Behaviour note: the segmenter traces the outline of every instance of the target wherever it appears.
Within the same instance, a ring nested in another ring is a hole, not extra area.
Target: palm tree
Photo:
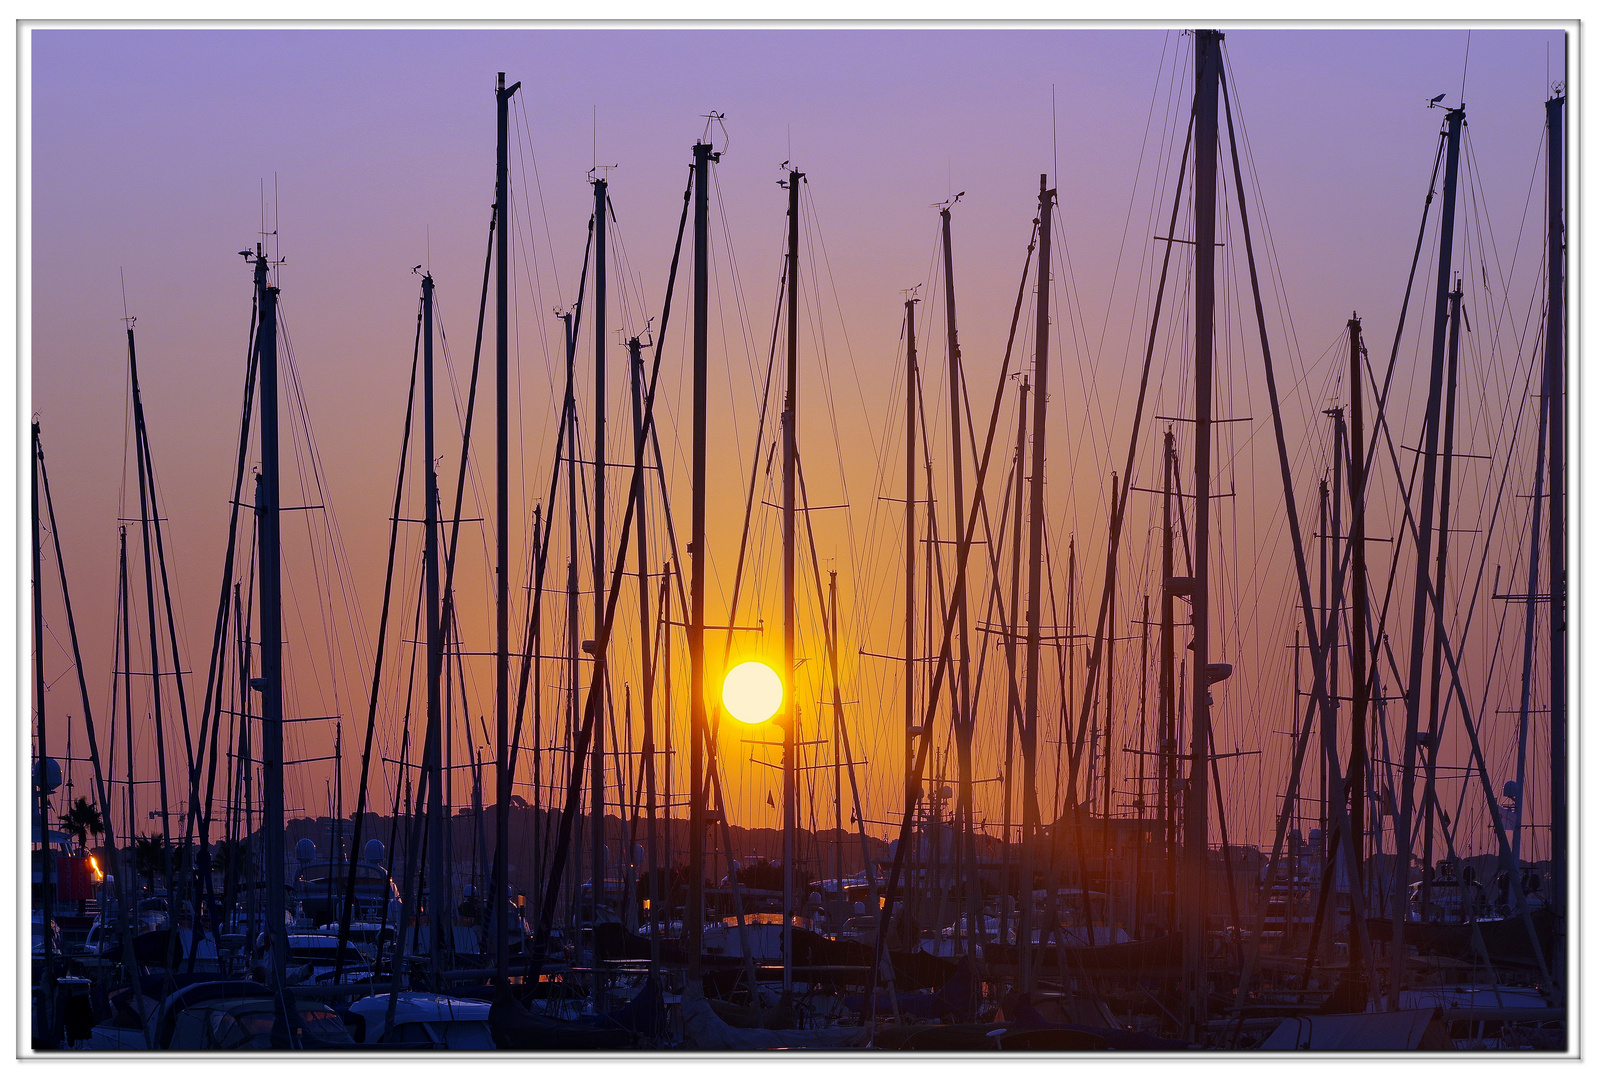
[[[87,851],[91,834],[96,837],[104,833],[104,824],[99,810],[85,797],[79,797],[67,812],[59,820],[63,830],[76,840],[81,851]]]
[[[190,844],[179,842],[168,845],[169,856],[173,875],[186,875],[192,870],[193,860],[193,850]]]
[[[247,841],[239,839],[237,840],[222,840],[217,843],[212,858],[212,870],[226,875],[230,870],[239,875],[247,871],[250,861],[249,845]]]
[[[134,843],[135,861],[137,872],[146,876],[148,888],[153,892],[156,873],[165,871],[167,846],[163,838],[156,833],[136,838]]]

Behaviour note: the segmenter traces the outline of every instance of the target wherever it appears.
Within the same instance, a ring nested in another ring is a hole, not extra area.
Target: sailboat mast
[[[1333,769],[1335,749],[1335,724],[1332,695],[1324,695],[1319,704],[1320,753],[1319,758],[1319,825],[1324,846],[1323,859],[1326,871],[1332,874],[1333,862],[1332,833],[1331,824],[1336,815],[1332,804],[1335,794],[1331,788],[1329,778]],[[1328,627],[1329,589],[1329,498],[1327,478],[1319,479],[1318,494],[1319,521],[1316,535],[1318,539],[1318,625]]]
[[[1019,387],[1017,433],[1013,467],[1014,486],[1011,545],[1012,558],[1008,617],[1005,637],[1009,692],[1007,734],[1005,747],[1004,812],[1004,869],[1002,893],[1009,889],[1014,776],[1014,749],[1022,724],[1017,695],[1017,643],[1020,619],[1019,607],[1023,512],[1022,503],[1025,478],[1024,456],[1026,451],[1029,381],[1024,372]],[[1002,903],[999,926],[999,941],[1007,942],[1010,910]]]
[[[796,729],[799,713],[795,705],[796,609],[795,569],[799,263],[799,190],[804,174],[797,170],[788,171],[788,244],[786,273],[787,293],[787,351],[785,404],[783,414],[783,602],[784,665],[782,678],[785,695],[780,716],[783,733],[783,911],[782,944],[783,964],[782,993],[785,1004],[793,998],[792,936],[794,908],[794,868],[797,801],[796,768]]]
[[[1163,437],[1163,499],[1161,620],[1159,646],[1159,747],[1159,800],[1162,828],[1166,930],[1171,933],[1176,923],[1177,869],[1177,832],[1176,791],[1178,734],[1176,726],[1175,635],[1175,594],[1172,586],[1174,565],[1172,508],[1174,471],[1176,463],[1175,438],[1170,426]]]
[[[906,390],[906,432],[904,550],[905,609],[904,616],[904,797],[908,808],[915,804],[917,794],[914,773],[914,749],[917,726],[915,701],[916,611],[916,462],[915,455],[916,433],[917,377],[915,326],[915,297],[908,297],[905,302],[905,322],[907,343]]]
[[[1031,474],[1030,478],[1027,640],[1025,667],[1025,705],[1019,734],[1023,757],[1021,882],[1022,902],[1018,915],[1019,975],[1024,992],[1034,989],[1032,915],[1035,834],[1041,824],[1037,796],[1037,740],[1040,690],[1041,596],[1043,566],[1045,435],[1047,421],[1051,220],[1055,191],[1047,187],[1047,174],[1041,174],[1038,212],[1040,253],[1038,266]]]
[[[167,779],[165,745],[165,724],[162,693],[161,644],[157,628],[151,527],[153,494],[147,485],[148,465],[144,432],[142,400],[139,388],[134,332],[131,324],[126,328],[131,392],[135,424],[136,467],[140,500],[140,519],[150,653],[153,720],[156,738],[164,884],[170,904],[176,905],[173,875],[173,850],[169,822],[169,795]],[[178,678],[176,652],[174,647],[174,679]]]
[[[655,660],[652,639],[652,615],[650,606],[647,539],[647,527],[641,493],[635,540],[639,609],[643,734],[643,774],[646,790],[648,888],[650,912],[651,957],[653,965],[659,963],[659,897],[657,893],[656,788],[654,725],[654,688]],[[635,471],[642,470],[645,447],[643,401],[645,376],[640,337],[634,336],[627,341],[634,425]]]
[[[1520,866],[1521,840],[1528,807],[1526,783],[1526,749],[1528,741],[1534,670],[1533,654],[1537,619],[1535,604],[1543,548],[1538,542],[1543,515],[1545,473],[1550,401],[1541,395],[1538,431],[1535,447],[1534,483],[1532,496],[1527,586],[1524,609],[1523,646],[1518,731],[1515,804],[1510,841],[1510,863],[1502,861],[1501,870],[1507,872]],[[1499,592],[1497,581],[1495,595]]]
[[[828,611],[830,632],[828,639],[830,679],[832,686],[832,702],[834,749],[835,813],[835,841],[834,848],[835,890],[841,902],[844,898],[842,882],[842,853],[844,845],[844,832],[842,814],[842,736],[843,720],[842,699],[838,670],[838,611],[837,570],[830,570]]]
[[[532,610],[529,620],[528,646],[530,651],[533,697],[531,805],[534,828],[532,839],[534,884],[530,892],[534,906],[542,907],[542,894],[539,890],[545,876],[546,852],[544,843],[542,792],[544,743],[542,661],[544,657],[544,640],[542,623],[544,574],[533,574]],[[548,536],[541,504],[536,504],[533,511],[533,564],[542,571],[548,554]],[[524,660],[523,683],[525,690],[530,663]],[[511,904],[511,887],[507,880],[507,904]],[[521,704],[518,710],[520,731]],[[554,467],[559,470],[559,458]],[[514,745],[512,752],[514,757],[517,749]],[[523,700],[519,689],[519,702]]]
[[[442,763],[443,723],[442,694],[444,639],[441,610],[439,493],[435,457],[435,409],[433,337],[433,282],[430,274],[423,277],[423,404],[425,569],[427,653],[426,660],[426,725],[424,761],[430,773],[428,796],[429,899],[428,912],[430,961],[436,977],[442,970],[443,940],[446,929],[447,890],[444,833],[448,825],[443,804]]]
[[[504,986],[508,979],[508,951],[505,918],[508,901],[508,861],[511,782],[509,748],[509,397],[508,292],[509,231],[508,116],[510,98],[520,86],[520,82],[506,88],[504,72],[497,74],[496,253],[496,622],[496,838],[488,926],[495,935],[495,962],[497,983]]]
[[[672,716],[670,686],[671,682],[669,564],[664,564],[657,605],[662,656],[661,669],[664,681],[662,728],[664,746],[662,757],[664,776],[662,807],[665,813],[666,845],[665,853],[668,869],[673,865],[671,794],[671,738]],[[651,961],[659,966],[664,898],[661,893],[660,863],[661,853],[657,830],[657,807],[658,773],[656,763],[655,738],[653,729],[647,729],[646,737],[649,741],[645,759],[648,769],[647,777],[649,866],[650,880],[648,899],[650,907]],[[652,660],[652,677],[656,669]]]
[[[574,387],[576,346],[572,312],[563,315],[565,333],[568,399],[566,413],[568,418],[567,459],[568,562],[566,587],[567,595],[567,703],[568,723],[566,738],[568,747],[575,746],[581,717],[578,698],[580,635],[579,629],[577,492],[576,465],[578,457],[577,424]],[[568,876],[568,915],[571,922],[569,929],[576,934],[576,927],[582,846],[580,842],[573,852],[573,867]]]
[[[1106,655],[1103,771],[1103,794],[1104,838],[1108,849],[1106,858],[1108,905],[1111,901],[1109,883],[1109,853],[1113,799],[1113,715],[1116,626],[1116,565],[1117,537],[1111,536],[1108,548],[1108,629],[1105,642]],[[1110,491],[1112,508],[1118,507],[1118,477],[1113,471]],[[1118,522],[1117,515],[1113,514],[1112,523],[1114,533]],[[1071,610],[1069,601],[1069,621]]]
[[[960,819],[960,851],[958,861],[964,871],[961,886],[965,904],[969,956],[976,953],[972,947],[979,925],[981,890],[978,886],[972,825],[973,811],[972,753],[973,721],[970,668],[970,633],[966,591],[963,587],[953,598],[957,608],[959,713],[956,726],[958,777],[958,815]],[[949,372],[950,442],[954,520],[959,531],[966,521],[962,412],[964,381],[958,335],[951,232],[951,208],[949,204],[940,210],[946,309],[947,356]]]
[[[1073,645],[1077,640],[1075,619],[1076,601],[1076,571],[1075,532],[1068,536],[1067,580],[1066,584],[1065,647],[1059,651],[1067,702],[1076,700],[1075,674],[1076,668]],[[1084,758],[1083,750],[1086,733],[1097,731],[1097,722],[1082,724],[1078,729],[1077,736],[1067,760],[1069,798],[1075,807],[1079,804],[1078,791],[1078,776],[1080,765]],[[1064,723],[1054,741],[1056,750],[1054,763],[1055,783],[1055,802],[1061,803],[1062,752],[1068,744],[1068,729]],[[1088,756],[1088,791],[1092,796],[1093,750],[1092,744]],[[1089,694],[1094,703],[1098,708],[1098,699]],[[1096,645],[1100,641],[1097,628]]]
[[[32,627],[34,656],[34,710],[37,736],[33,768],[35,805],[32,811],[38,815],[38,846],[30,845],[30,860],[36,858],[39,870],[40,932],[44,980],[42,1000],[35,999],[35,1046],[53,1046],[56,988],[54,949],[50,931],[54,916],[54,856],[50,840],[48,745],[45,703],[44,637],[43,632],[41,556],[42,538],[39,508],[39,429],[36,421],[32,426],[34,465],[30,496],[31,516]],[[177,925],[174,907],[173,928]]]
[[[595,378],[595,419],[593,472],[592,557],[592,583],[595,607],[593,661],[601,671],[596,685],[602,689],[596,702],[591,753],[591,865],[592,917],[597,923],[605,889],[606,852],[605,845],[604,743],[606,702],[605,643],[599,634],[604,620],[606,585],[605,511],[605,461],[606,379],[605,365],[606,303],[606,236],[607,182],[602,178],[594,179],[595,254],[594,311]]]
[[[704,631],[706,513],[709,275],[708,217],[709,167],[714,157],[710,143],[697,142],[694,147],[694,267],[692,335],[692,418],[690,573],[687,636],[690,672],[690,877],[687,910],[683,913],[688,959],[686,993],[692,1001],[701,997],[706,815],[704,761],[706,730]]]
[[[1434,873],[1433,838],[1437,784],[1436,779],[1441,702],[1440,697],[1443,663],[1442,653],[1447,629],[1444,619],[1444,597],[1447,586],[1447,558],[1449,550],[1451,495],[1460,332],[1463,293],[1459,279],[1450,295],[1451,313],[1446,373],[1438,548],[1436,555],[1433,654],[1430,664],[1431,678],[1423,802],[1423,873],[1422,905],[1425,920],[1430,906]],[[1330,693],[1337,689],[1330,684]]]
[[[67,578],[64,555],[61,549],[46,465],[37,422],[33,424],[34,452],[38,467],[38,482],[44,496],[46,512],[74,660],[93,772],[94,791],[105,829],[107,865],[116,876],[118,903],[123,911],[129,911],[129,874],[118,872],[119,850],[112,815],[112,798],[107,776],[112,767],[112,759],[103,760],[100,752]],[[129,920],[123,919],[124,959],[131,967],[133,963],[132,936]],[[108,752],[114,755],[114,725],[108,732]],[[115,686],[113,682],[112,715],[115,715]],[[69,725],[69,762],[71,729]]]
[[[666,824],[665,852],[668,867],[673,867],[677,849],[673,837],[674,776],[673,759],[673,707],[672,676],[673,668],[671,587],[675,562],[671,559],[663,562],[661,591],[658,601],[661,621],[662,658],[661,662],[663,715],[662,730],[662,793]]]
[[[136,829],[135,778],[131,683],[131,622],[127,568],[127,547],[126,526],[119,526],[118,590],[121,618],[122,674],[126,759],[126,823],[129,858],[127,872],[136,877],[138,870],[138,839]],[[131,946],[133,919],[131,906],[125,904],[123,910],[126,974],[134,986],[138,972]],[[246,782],[248,786],[248,742],[240,752],[246,763]],[[245,833],[248,838],[249,830],[247,817]],[[108,821],[107,828],[114,828]]]
[[[1424,461],[1420,506],[1417,516],[1417,557],[1411,631],[1411,647],[1406,692],[1406,722],[1399,811],[1395,822],[1396,851],[1390,901],[1393,934],[1390,955],[1393,959],[1388,1002],[1389,1011],[1398,1010],[1411,860],[1410,840],[1415,796],[1414,783],[1421,697],[1423,655],[1428,626],[1427,605],[1433,525],[1440,407],[1450,306],[1450,293],[1460,139],[1465,108],[1455,108],[1447,112],[1446,170],[1440,224],[1440,241],[1430,379],[1424,427]]]
[[[1147,824],[1146,769],[1148,753],[1147,726],[1147,710],[1150,661],[1149,656],[1149,633],[1151,624],[1148,592],[1143,597],[1141,625],[1141,661],[1139,669],[1139,771],[1137,781],[1134,816],[1137,824],[1134,880],[1131,899],[1132,923],[1136,936],[1143,937],[1144,872]]]
[[[1193,639],[1191,757],[1185,813],[1189,914],[1185,944],[1188,1016],[1191,1036],[1198,1039],[1206,1020],[1204,964],[1204,936],[1209,904],[1207,890],[1210,717],[1209,603],[1211,451],[1212,422],[1218,136],[1218,93],[1221,80],[1221,32],[1197,31],[1195,38],[1195,296],[1195,511],[1193,586],[1191,601]]]
[[[1350,653],[1352,698],[1349,771],[1351,835],[1350,840],[1358,868],[1358,880],[1351,883],[1352,890],[1361,891],[1365,884],[1364,859],[1367,717],[1370,690],[1367,683],[1368,593],[1365,535],[1366,470],[1361,361],[1362,345],[1360,320],[1354,312],[1347,325],[1349,336],[1350,431],[1349,436],[1350,539],[1352,572]]]
[[[1343,533],[1342,513],[1344,472],[1337,466],[1347,453],[1344,408],[1335,406],[1327,410],[1334,420],[1334,433],[1329,506],[1329,594],[1330,614],[1328,618],[1329,638],[1324,649],[1325,661],[1326,698],[1331,725],[1328,763],[1331,775],[1343,775],[1338,749],[1340,631],[1345,602],[1344,583],[1345,562],[1339,557],[1339,544]],[[1345,797],[1344,788],[1331,785],[1328,793],[1330,822],[1342,813]],[[1345,835],[1340,842],[1348,845],[1352,838]]]
[[[257,480],[256,503],[259,556],[259,631],[261,658],[262,729],[263,843],[266,866],[267,901],[262,924],[270,944],[270,975],[273,986],[282,986],[287,958],[287,940],[281,915],[285,900],[284,861],[282,639],[278,385],[276,335],[278,287],[268,285],[268,261],[259,243],[253,262],[259,314],[257,339],[260,403],[260,437],[261,465]]]
[[[1564,127],[1565,95],[1561,92],[1547,101],[1548,153],[1547,175],[1548,195],[1547,313],[1543,396],[1549,404],[1550,560],[1550,740],[1551,830],[1549,903],[1554,907],[1556,934],[1553,971],[1557,1004],[1565,1005],[1565,943],[1567,811],[1566,772],[1567,675],[1566,670],[1566,547],[1564,406],[1566,345],[1564,315],[1565,294],[1564,193],[1565,163]]]

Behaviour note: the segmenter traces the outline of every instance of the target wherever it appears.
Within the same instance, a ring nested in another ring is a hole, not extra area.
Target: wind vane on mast
[[[725,153],[728,147],[729,139],[728,133],[724,122],[725,118],[725,113],[713,110],[705,114],[700,114],[707,122],[703,130],[701,141],[706,144],[710,144],[711,127],[714,122],[721,128],[724,138],[724,145],[721,151],[716,151],[710,155],[712,161],[714,162],[720,158],[721,153]]]

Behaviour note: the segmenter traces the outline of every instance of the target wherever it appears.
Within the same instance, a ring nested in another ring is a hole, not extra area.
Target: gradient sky
[[[855,654],[900,651],[899,507],[903,442],[904,291],[922,285],[917,315],[934,459],[948,446],[937,203],[964,191],[953,213],[962,352],[981,439],[1043,172],[1058,190],[1055,301],[1049,476],[1051,574],[1064,606],[1068,539],[1077,550],[1079,620],[1092,620],[1104,571],[1108,473],[1122,469],[1166,218],[1192,41],[1175,29],[675,30],[38,30],[29,40],[32,405],[41,426],[97,720],[109,710],[118,517],[135,517],[123,312],[136,316],[142,385],[176,581],[191,703],[200,698],[221,560],[250,309],[250,271],[238,254],[270,229],[296,369],[327,484],[318,500],[335,508],[349,601],[301,597],[288,625],[292,712],[344,715],[347,746],[363,723],[416,309],[418,263],[436,276],[458,404],[465,389],[493,181],[495,71],[520,82],[513,136],[517,520],[545,496],[561,379],[556,309],[575,299],[595,165],[607,166],[616,223],[611,329],[640,334],[659,313],[692,145],[718,111],[713,294],[713,621],[724,621],[782,254],[785,160],[807,172],[801,436],[812,503],[851,502],[850,513],[816,514],[821,568],[840,570],[846,699],[872,821],[889,817],[897,799],[901,691],[896,668]],[[1344,321],[1359,311],[1379,370],[1387,360],[1443,114],[1425,106],[1438,93],[1467,104],[1473,189],[1463,200],[1469,317],[1477,329],[1460,439],[1479,453],[1523,385],[1538,319],[1543,103],[1565,69],[1561,30],[1457,30],[1239,30],[1226,35],[1236,114],[1246,135],[1256,251],[1275,281],[1268,300],[1304,528],[1329,448],[1323,408],[1341,401]],[[1238,494],[1219,511],[1221,654],[1239,673],[1218,692],[1218,748],[1262,752],[1226,764],[1231,840],[1268,844],[1283,780],[1296,598],[1235,207],[1224,262],[1218,414],[1254,419],[1218,435],[1219,486]],[[661,430],[680,539],[687,531],[687,256],[664,350]],[[1407,325],[1391,419],[1399,443],[1417,443],[1433,283],[1424,276]],[[1150,412],[1192,413],[1184,292],[1168,299]],[[764,618],[768,654],[780,650],[776,515],[759,511],[742,622]],[[776,772],[750,763],[742,732],[724,738],[730,801],[739,824],[775,825]],[[1493,681],[1484,676],[1502,606],[1481,600],[1464,658],[1473,706],[1507,707],[1509,630]],[[467,648],[491,649],[487,523],[470,527],[460,589]],[[1118,599],[1122,636],[1151,582],[1153,500],[1132,501]],[[53,750],[77,704],[58,613],[46,633]],[[804,600],[800,697],[813,719],[826,686],[815,604]],[[1525,507],[1504,512],[1488,573],[1524,565]],[[1116,725],[1137,723],[1137,641],[1119,644]],[[628,454],[624,354],[613,332],[611,458]],[[468,515],[492,507],[491,428],[480,426]],[[327,765],[303,765],[287,805],[325,814]],[[449,389],[441,389],[441,467],[448,506],[460,453]],[[981,718],[979,777],[996,776],[1005,714],[992,708]],[[623,605],[614,700],[636,676],[635,613]],[[1159,424],[1146,417],[1134,483],[1159,487]],[[989,496],[997,518],[1016,404],[1008,388]],[[1462,483],[1475,516],[1504,469],[1505,453]],[[469,672],[472,715],[492,718],[492,670],[482,660]],[[386,688],[379,745],[397,754],[400,680]],[[1373,504],[1371,532],[1399,535],[1392,477]],[[1525,418],[1514,456],[1511,492],[1531,483],[1531,422]],[[291,752],[327,754],[332,732],[300,725]],[[1497,782],[1514,743],[1501,724],[1487,735]],[[1462,844],[1488,851],[1482,812],[1468,809]],[[1457,587],[1470,590],[1483,553],[1465,540]],[[981,816],[999,822],[998,784],[981,788]],[[660,512],[651,518],[652,560],[666,557]],[[547,585],[564,582],[564,527]],[[1019,330],[1018,360],[1031,360],[1031,315]],[[290,575],[310,573],[311,559],[290,553]],[[594,361],[587,317],[579,370]],[[392,767],[374,797],[392,797]],[[1410,597],[1405,559],[1396,596]]]

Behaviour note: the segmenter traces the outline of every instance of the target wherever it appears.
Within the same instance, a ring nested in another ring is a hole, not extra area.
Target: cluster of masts
[[[566,621],[569,641],[579,641],[578,465],[591,465],[593,638],[583,643],[591,668],[584,688],[575,647],[563,659],[570,766],[553,850],[533,892],[539,906],[523,965],[511,961],[506,898],[513,778],[528,698],[532,697],[536,746],[539,740],[539,665],[543,657],[534,628],[527,648],[514,650],[511,625],[508,208],[508,105],[521,83],[506,86],[502,72],[497,83],[496,209],[490,222],[495,306],[494,825],[487,930],[487,968],[483,973],[503,985],[516,976],[536,980],[545,961],[563,894],[574,896],[583,857],[579,821],[588,787],[588,871],[597,910],[612,867],[605,846],[607,665],[619,600],[632,562],[637,583],[644,733],[641,780],[648,808],[647,879],[652,964],[659,962],[663,899],[658,893],[657,727],[671,752],[671,723],[657,724],[654,679],[672,666],[655,658],[656,612],[666,620],[674,587],[684,611],[689,677],[688,895],[681,924],[690,995],[700,993],[706,902],[707,828],[718,824],[730,848],[706,686],[715,666],[706,649],[710,168],[719,156],[707,141],[693,144],[693,165],[651,365],[645,351],[653,343],[638,334],[626,342],[632,399],[632,461],[607,462],[607,179],[597,174],[585,277],[593,267],[591,309],[564,312],[566,380],[549,495],[534,514],[535,578],[529,627],[540,626],[554,503],[564,466],[567,495]],[[1162,440],[1162,588],[1155,620],[1146,597],[1142,621],[1159,629],[1154,799],[1144,787],[1147,776],[1142,757],[1134,803],[1140,821],[1154,803],[1170,927],[1183,935],[1183,1034],[1198,1040],[1209,1020],[1206,956],[1216,749],[1211,723],[1212,687],[1233,674],[1213,653],[1212,459],[1218,164],[1233,166],[1311,671],[1303,717],[1297,718],[1288,796],[1278,817],[1263,890],[1275,880],[1298,811],[1298,784],[1315,734],[1325,860],[1340,860],[1350,891],[1351,962],[1369,975],[1375,997],[1378,946],[1369,936],[1369,917],[1388,911],[1391,957],[1405,956],[1411,876],[1401,856],[1385,889],[1370,843],[1381,840],[1371,783],[1373,702],[1378,669],[1371,647],[1366,514],[1370,470],[1382,435],[1386,381],[1369,436],[1362,386],[1369,366],[1359,318],[1348,320],[1349,416],[1343,408],[1329,410],[1335,425],[1332,493],[1326,480],[1320,486],[1321,603],[1314,601],[1311,554],[1300,527],[1229,104],[1220,33],[1196,34],[1194,100],[1184,158],[1193,153],[1193,485],[1187,492],[1178,477],[1176,439],[1169,428]],[[1013,736],[1021,757],[1018,880],[1024,883],[1015,911],[1018,986],[1032,990],[1036,980],[1041,912],[1035,909],[1032,885],[1046,869],[1037,864],[1052,825],[1078,826],[1090,803],[1078,804],[1081,753],[1099,678],[1109,701],[1116,637],[1116,567],[1161,305],[1158,292],[1122,484],[1112,475],[1107,573],[1091,637],[1066,806],[1055,822],[1044,821],[1038,798],[1041,690],[1050,684],[1040,648],[1060,629],[1044,625],[1046,478],[1052,217],[1057,195],[1041,175],[1034,229],[981,453],[974,418],[965,414],[950,211],[964,192],[939,204],[955,536],[954,576],[942,610],[934,614],[939,645],[931,675],[919,667],[925,646],[918,638],[919,509],[933,495],[918,486],[920,379],[916,298],[904,300],[905,355],[903,810],[897,844],[881,881],[867,850],[859,793],[854,814],[862,823],[863,860],[877,910],[873,992],[893,921],[903,911],[937,718],[943,700],[951,702],[957,784],[951,818],[956,834],[954,870],[969,955],[987,937],[980,860],[975,845],[973,738],[976,727],[969,566],[980,528],[989,529],[986,494],[1004,392],[1009,378],[1019,375],[1014,487],[1007,492],[1013,559],[1005,597],[997,551],[989,549],[993,606],[999,612],[1008,691],[1002,877],[1012,874]],[[1396,837],[1423,832],[1423,909],[1432,883],[1436,819],[1443,815],[1436,788],[1441,701],[1458,697],[1483,785],[1490,785],[1444,614],[1462,293],[1451,259],[1463,108],[1448,109],[1442,135],[1444,174],[1428,400],[1419,498],[1403,504],[1409,534],[1416,537],[1417,568],[1410,627],[1401,784],[1393,816]],[[449,817],[445,807],[447,657],[464,484],[458,481],[454,518],[442,518],[435,461],[434,278],[423,273],[419,325],[425,542],[423,547],[427,729],[420,761],[418,800],[426,814],[410,814],[400,926],[412,926],[414,853],[428,851],[429,968],[437,976],[451,968]],[[261,247],[239,253],[251,261],[255,284],[255,327],[245,402],[258,401],[260,466],[250,507],[255,514],[258,557],[254,597],[259,668],[244,677],[260,699],[261,835],[267,897],[284,896],[282,561],[280,518],[277,292]],[[783,736],[783,1001],[794,996],[793,918],[800,910],[797,875],[796,593],[804,576],[799,524],[805,508],[799,446],[800,183],[806,178],[785,161],[789,227],[785,262],[786,345],[781,433],[783,646],[779,674],[785,695],[775,719]],[[1535,493],[1534,536],[1548,504],[1552,868],[1565,850],[1564,437],[1561,405],[1564,381],[1561,96],[1548,103],[1550,224],[1544,378],[1540,412],[1539,484],[1549,477],[1548,500]],[[691,247],[691,515],[686,543],[687,569],[672,555],[659,573],[653,566],[644,520],[649,456],[654,451],[659,475],[654,412],[660,363],[686,227]],[[214,658],[197,738],[190,743],[187,706],[178,680],[189,769],[185,837],[208,849],[223,674]],[[132,321],[128,326],[152,671],[160,673],[154,566],[166,586],[135,362]],[[361,845],[396,543],[393,533],[350,851]],[[575,388],[581,318],[594,324],[593,459],[581,462]],[[854,759],[840,720],[837,587],[830,574],[827,638],[836,737],[855,784]],[[1011,356],[1037,246],[1031,380]],[[1339,613],[1348,592],[1349,744],[1340,748],[1338,665]],[[275,919],[265,919],[269,979],[281,986],[288,960],[287,931]],[[1103,813],[1108,835],[1113,808],[1110,715],[1099,730]],[[1259,904],[1255,932],[1243,954],[1238,1003],[1243,1005],[1260,951],[1268,904]],[[608,529],[607,469],[630,469],[621,526]],[[1515,868],[1521,829],[1507,829],[1492,790],[1486,793],[1501,854]],[[113,806],[84,692],[96,797],[108,822]],[[1172,525],[1185,516],[1175,509],[1174,498],[1192,500],[1192,531],[1186,533],[1187,566],[1179,567]],[[227,635],[231,599],[235,634],[249,621],[239,612],[240,592],[222,588],[217,638]],[[130,667],[125,543],[120,564],[124,694]],[[1541,549],[1533,544],[1525,610],[1530,655]],[[1540,963],[1558,994],[1565,981],[1560,947]],[[1182,187],[1174,195],[1160,289],[1165,288]],[[42,489],[49,510],[37,424],[33,425],[39,482],[34,491],[36,530]],[[39,757],[46,758],[42,671],[37,686]],[[1190,637],[1180,662],[1178,601],[1188,604]],[[127,815],[133,821],[132,724],[128,723]],[[35,632],[38,634],[41,543],[34,544]],[[237,515],[248,430],[241,431],[234,506]],[[1531,667],[1525,664],[1522,689],[1522,728],[1527,729]],[[1400,977],[1391,976],[1386,1007],[1399,1008]],[[392,524],[397,527],[405,478],[404,450]],[[342,904],[341,943],[349,936],[353,902]],[[159,747],[163,806],[168,805],[165,747]],[[1565,888],[1557,868],[1547,895],[1560,899]],[[125,875],[119,875],[123,911],[132,911]],[[158,741],[162,733],[161,694],[154,694]],[[474,420],[470,398],[463,442],[470,440]],[[227,581],[232,578],[234,530],[230,529]],[[398,946],[393,967],[395,990],[402,974]],[[353,897],[357,860],[347,861]],[[1519,895],[1515,909],[1528,920],[1528,908]],[[1517,787],[1522,792],[1524,763],[1519,757]]]

